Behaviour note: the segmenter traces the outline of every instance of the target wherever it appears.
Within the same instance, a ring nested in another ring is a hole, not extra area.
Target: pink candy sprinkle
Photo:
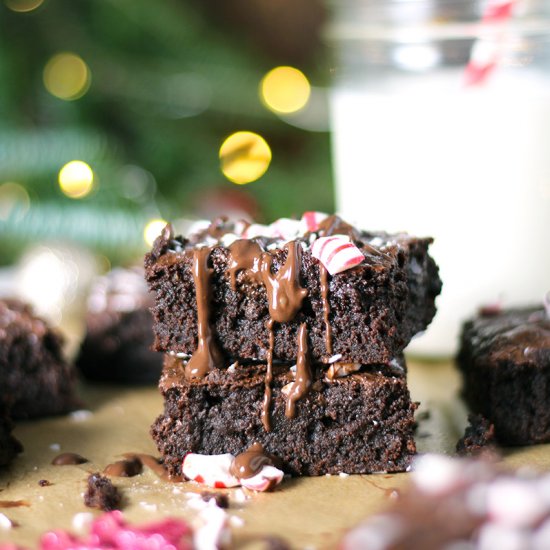
[[[82,539],[64,531],[58,530],[45,533],[42,537],[39,546],[40,550],[181,550],[189,550],[193,549],[191,528],[180,519],[171,518],[148,524],[140,527],[128,525],[125,521],[121,512],[115,511],[104,514],[96,519],[92,524],[90,534]]]
[[[363,262],[364,257],[361,251],[350,241],[349,237],[342,235],[333,235],[335,236],[322,237],[313,242],[311,249],[312,255],[319,260],[331,275],[336,274],[356,266]]]

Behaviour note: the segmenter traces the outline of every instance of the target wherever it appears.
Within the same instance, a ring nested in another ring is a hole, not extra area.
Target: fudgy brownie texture
[[[394,472],[403,471],[408,467],[415,450],[413,431],[415,404],[411,403],[403,370],[372,366],[363,371],[330,381],[325,378],[325,369],[313,367],[312,390],[296,403],[295,418],[285,416],[286,397],[285,392],[294,379],[288,367],[274,366],[272,389],[271,431],[267,432],[262,424],[261,415],[266,369],[264,365],[238,365],[229,369],[214,369],[205,378],[186,381],[183,360],[167,354],[160,387],[165,399],[164,413],[154,423],[151,432],[170,475],[180,476],[182,460],[187,453],[213,454],[230,453],[237,455],[257,442],[262,444],[266,451],[280,459],[285,472],[297,475],[316,475],[346,473]]]
[[[536,475],[531,472],[513,472],[501,471],[488,461],[459,459],[436,455],[423,455],[414,466],[410,486],[383,511],[367,518],[364,523],[348,532],[337,547],[342,550],[448,550],[452,549],[487,550],[498,550],[506,548],[540,550],[550,548],[550,474]]]
[[[358,231],[335,217],[330,231],[307,233],[295,239],[301,251],[297,267],[299,285],[308,292],[295,315],[287,322],[274,322],[273,356],[274,360],[293,361],[298,353],[298,328],[305,322],[309,338],[311,359],[315,362],[327,361],[333,354],[342,354],[342,361],[369,364],[388,363],[403,350],[414,334],[425,329],[435,314],[434,302],[441,289],[437,266],[427,252],[431,239],[421,239],[402,234],[394,235]],[[155,350],[180,352],[191,354],[196,351],[198,341],[196,296],[193,275],[193,250],[202,245],[210,246],[208,265],[212,270],[208,283],[211,290],[208,317],[214,339],[222,354],[227,358],[266,360],[270,346],[268,325],[270,317],[266,287],[245,268],[235,267],[234,243],[222,247],[223,237],[233,230],[232,225],[217,223],[215,233],[212,228],[191,238],[175,237],[169,227],[164,230],[145,259],[146,277],[155,298],[154,312]],[[312,256],[309,246],[317,236],[345,232],[366,257],[359,266],[328,277],[328,287],[323,296],[320,262]],[[258,245],[258,254],[266,254],[271,264],[269,273],[273,276],[289,264],[289,252],[284,240],[260,237],[253,239]],[[329,348],[325,316],[329,317],[331,335]]]
[[[120,509],[121,501],[121,495],[116,486],[106,477],[102,476],[98,473],[92,473],[87,480],[87,489],[84,495],[84,502],[86,506],[100,509],[106,511],[110,511]]]
[[[62,337],[43,320],[33,315],[29,307],[17,300],[0,300],[0,404],[8,409],[11,417],[15,419],[25,419],[65,413],[75,408],[80,404],[75,394],[76,372],[73,366],[67,363],[62,354]]]
[[[494,425],[488,420],[481,415],[477,414],[471,414],[467,417],[469,423],[465,430],[464,436],[457,442],[456,449],[458,455],[463,456],[476,456],[488,454],[496,454],[496,442]]]
[[[138,268],[130,269],[117,268],[97,281],[90,293],[86,318],[86,334],[80,349],[76,364],[87,379],[95,381],[136,384],[150,384],[158,382],[162,368],[162,355],[150,350],[153,343],[152,317],[149,308],[154,304],[144,281],[143,270]]]
[[[0,467],[5,466],[10,463],[17,454],[23,450],[21,445],[11,434],[13,426],[12,422],[4,411],[0,410]]]
[[[503,444],[515,445],[550,442],[550,319],[542,307],[490,312],[478,316],[464,325],[461,337],[461,345],[457,361],[463,380],[463,395],[467,403],[473,411],[481,414],[494,423],[497,440]]]

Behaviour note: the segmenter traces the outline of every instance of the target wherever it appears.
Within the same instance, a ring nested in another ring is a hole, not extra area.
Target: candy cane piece
[[[350,238],[344,235],[333,235],[335,236],[322,237],[314,241],[311,247],[312,256],[319,260],[331,275],[336,274],[356,266],[363,262],[364,256],[360,250],[351,242]]]
[[[230,468],[234,458],[230,453],[218,455],[205,455],[190,453],[184,457],[182,468],[182,473],[188,478],[211,487],[218,488],[225,488],[238,486],[240,483],[238,479],[230,474]]]
[[[301,225],[302,233],[313,232],[317,231],[322,221],[328,218],[328,214],[314,211],[309,211],[304,213],[301,219]]]
[[[242,486],[248,489],[260,492],[267,491],[273,488],[281,482],[284,476],[284,472],[273,466],[267,465],[262,467],[259,473],[249,478],[244,478],[240,480]]]

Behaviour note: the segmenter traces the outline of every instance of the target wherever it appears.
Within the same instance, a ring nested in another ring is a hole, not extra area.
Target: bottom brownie
[[[326,369],[314,369],[312,390],[296,404],[295,418],[286,418],[284,387],[295,380],[287,367],[275,366],[272,386],[271,431],[266,432],[260,419],[264,393],[265,365],[252,365],[212,371],[204,379],[187,381],[184,376],[182,359],[167,354],[160,387],[165,399],[165,409],[152,426],[151,432],[170,475],[179,477],[183,458],[187,453],[214,454],[230,453],[237,455],[256,442],[261,443],[267,452],[280,459],[285,472],[296,475],[316,475],[346,473],[396,472],[406,470],[416,449],[413,437],[415,405],[411,401],[404,377],[385,367],[373,368],[330,381],[325,378]]]

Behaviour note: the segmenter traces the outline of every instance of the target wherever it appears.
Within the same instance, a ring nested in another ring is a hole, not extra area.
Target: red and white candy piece
[[[301,225],[302,233],[313,232],[317,231],[319,229],[321,222],[325,220],[328,216],[328,214],[320,212],[310,211],[304,213],[300,221]]]
[[[352,243],[349,237],[342,235],[333,235],[335,236],[322,237],[314,241],[311,247],[312,256],[319,260],[331,275],[336,274],[356,266],[364,261],[364,256],[360,250]]]
[[[190,453],[184,457],[182,468],[182,472],[186,477],[190,479],[214,488],[226,488],[239,486],[240,482],[237,478],[230,474],[230,468],[234,460],[234,456],[230,454],[212,455],[205,455]]]
[[[249,478],[242,478],[240,481],[242,486],[248,489],[260,492],[266,491],[281,483],[284,476],[284,473],[276,467],[268,465],[264,465],[258,474]]]
[[[190,453],[184,458],[182,469],[183,474],[188,478],[213,488],[226,488],[235,487],[240,485],[249,489],[256,491],[266,491],[272,488],[281,482],[284,476],[284,472],[270,465],[264,465],[260,471],[252,477],[239,479],[230,473],[231,466],[235,458],[232,454],[210,455],[205,455]]]
[[[263,236],[266,237],[275,237],[274,231],[272,227],[267,225],[257,224],[251,224],[244,230],[242,236],[245,238],[250,239]]]

